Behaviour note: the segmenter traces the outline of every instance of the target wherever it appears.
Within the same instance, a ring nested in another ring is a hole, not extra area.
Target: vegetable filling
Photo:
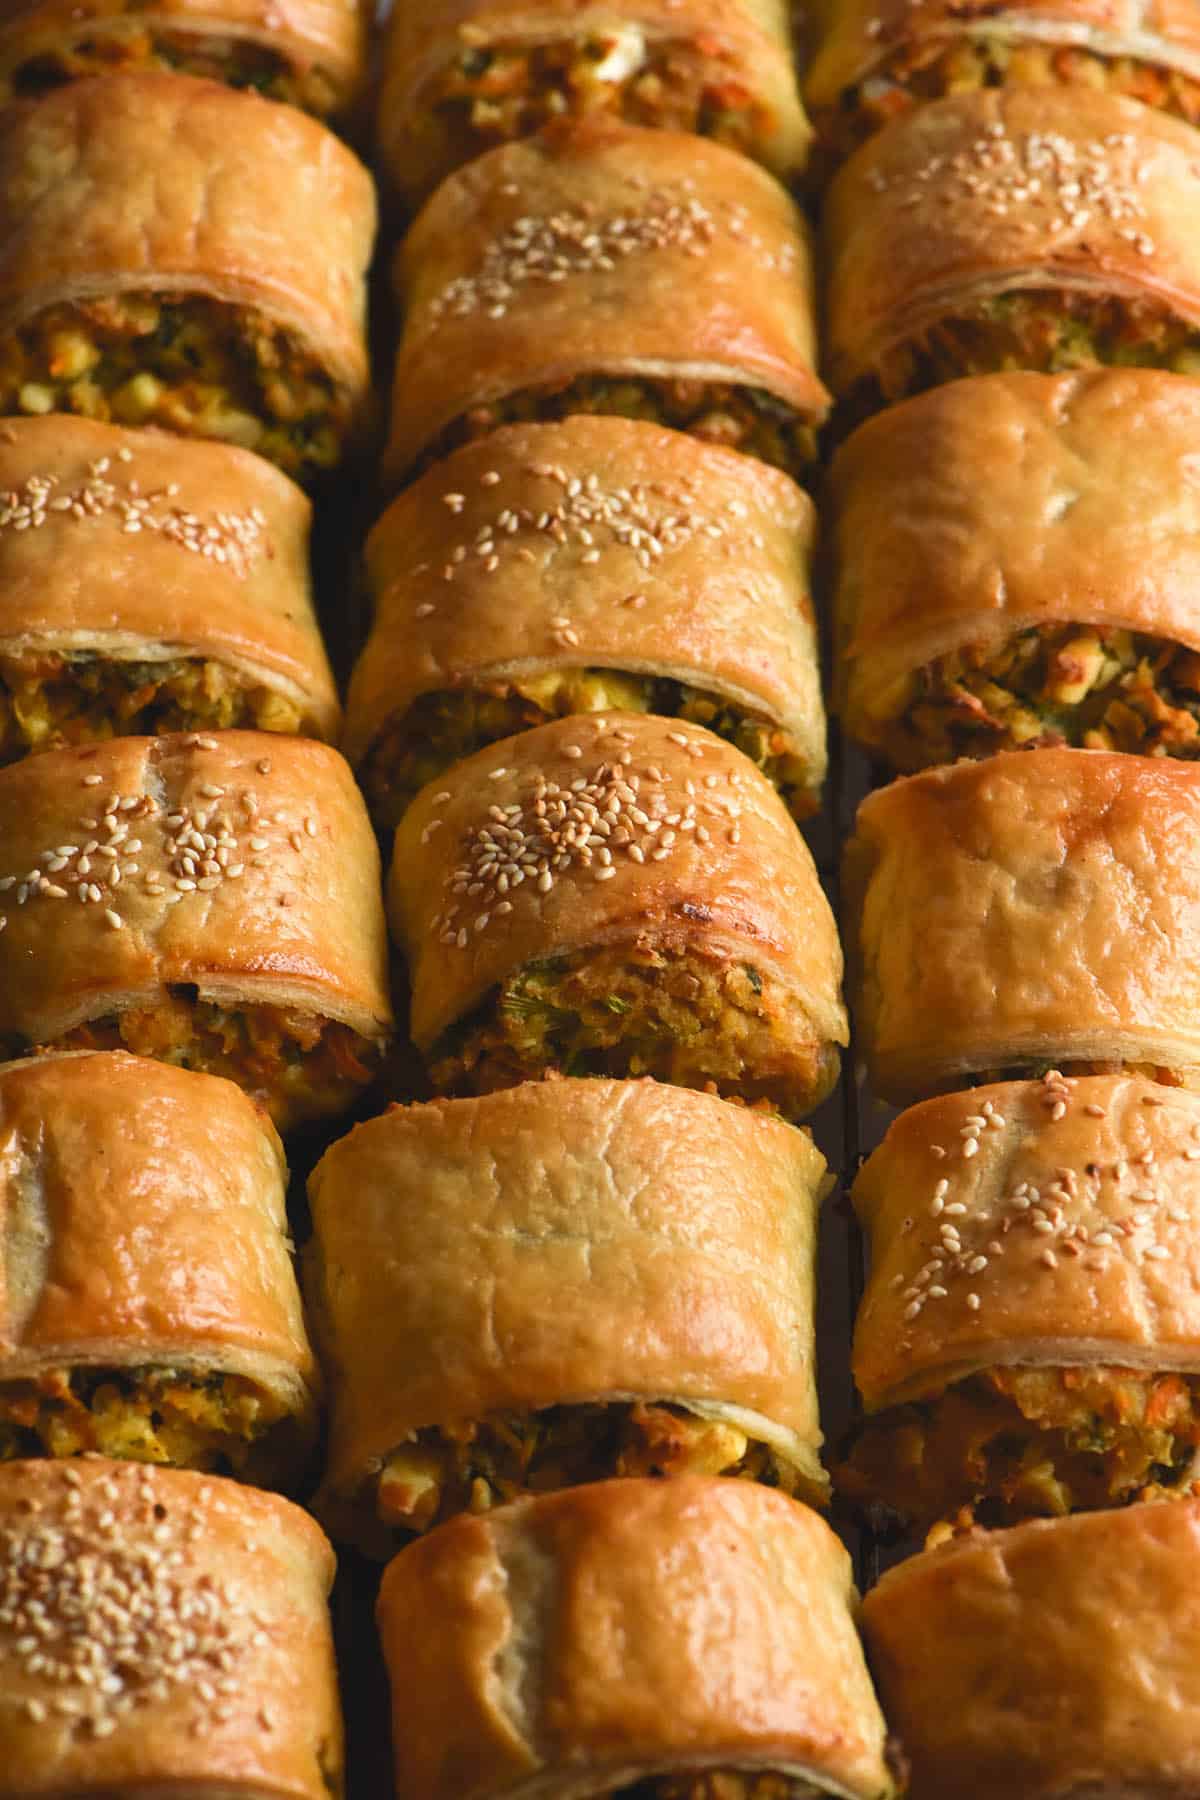
[[[0,414],[42,415],[58,411],[130,426],[156,425],[184,435],[216,439],[253,450],[301,480],[335,464],[349,425],[347,402],[315,359],[292,335],[255,311],[196,296],[174,301],[145,293],[112,295],[49,307],[0,343]]]
[[[429,1059],[430,1077],[440,1093],[477,1095],[516,1085],[552,1070],[568,1076],[651,1077],[779,1111],[786,1118],[803,1118],[835,1084],[838,1068],[837,1049],[819,1040],[799,999],[753,965],[687,950],[660,950],[633,944],[586,950],[524,967],[501,984],[475,1013],[457,1024],[434,1046]]]
[[[223,1474],[247,1474],[260,1481],[270,1479],[281,1465],[280,1451],[289,1421],[278,1401],[251,1380],[231,1374],[198,1375],[161,1367],[123,1369],[86,1367],[48,1372],[38,1377],[0,1383],[0,1460],[40,1457],[64,1458],[89,1453]]]
[[[731,1424],[702,1418],[675,1404],[628,1403],[561,1405],[526,1414],[498,1414],[464,1426],[424,1429],[386,1461],[377,1479],[376,1502],[379,1519],[392,1528],[419,1533],[463,1511],[480,1513],[530,1493],[548,1492],[617,1476],[665,1476],[686,1473],[742,1477],[796,1493],[798,1474],[769,1447]]]
[[[215,80],[237,89],[255,90],[267,97],[324,118],[335,110],[339,93],[329,74],[318,67],[299,68],[268,46],[232,37],[157,29],[144,19],[119,11],[107,20],[90,19],[76,38],[39,50],[15,67],[10,81],[15,97],[36,97],[76,79],[116,73],[171,72]]]
[[[145,662],[115,659],[98,653],[64,654],[48,651],[0,658],[0,764],[14,761],[33,751],[49,750],[126,735],[154,735],[184,731],[239,728],[297,734],[306,728],[300,706],[288,697],[251,681],[227,665],[197,657]]]
[[[443,774],[455,762],[492,743],[562,716],[619,710],[677,718],[702,725],[741,749],[785,795],[795,817],[808,817],[817,801],[809,770],[792,749],[790,735],[772,722],[752,715],[715,694],[676,681],[600,668],[567,668],[502,682],[483,683],[460,691],[427,693],[383,729],[359,774],[379,828],[393,830],[420,789]]]
[[[1025,629],[998,647],[968,646],[935,660],[915,675],[905,714],[894,721],[884,737],[884,748],[896,765],[908,771],[1004,749],[1061,745],[1152,755],[1200,757],[1200,654],[1168,641],[1122,630],[1110,631],[1079,625],[1054,625]]]
[[[1072,1511],[1117,1506],[1151,1494],[1200,1492],[1198,1379],[1177,1374],[1155,1375],[1117,1367],[993,1368],[953,1384],[934,1399],[891,1409],[863,1422],[834,1478],[839,1493],[860,1504],[880,1506],[922,1530],[941,1522],[1007,1525],[1033,1516],[1063,1516]]]

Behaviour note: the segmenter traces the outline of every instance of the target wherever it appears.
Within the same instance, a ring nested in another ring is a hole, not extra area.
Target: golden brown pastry
[[[612,1481],[517,1503],[479,1517],[460,1517],[400,1553],[385,1573],[377,1611],[392,1685],[397,1791],[410,1800],[528,1800],[551,1794],[574,1800],[610,1794],[638,1800],[703,1800],[717,1792],[753,1800],[888,1800],[897,1792],[885,1758],[884,1728],[854,1626],[855,1597],[847,1553],[819,1516],[784,1496],[747,1483],[684,1476],[678,1482]]]
[[[54,415],[0,421],[0,760],[117,735],[237,727],[329,737],[336,736],[341,710],[313,607],[308,564],[310,505],[301,491],[264,460],[239,449]]]
[[[98,746],[47,753],[0,772],[0,1047],[10,1057],[37,1049],[123,1049],[235,1080],[264,1105],[280,1128],[346,1109],[374,1072],[391,1027],[378,855],[364,805],[346,764],[336,752],[310,740],[227,731],[218,737],[123,738]]]
[[[189,1800],[334,1800],[342,1794],[342,1731],[327,1600],[335,1565],[329,1544],[311,1518],[286,1500],[218,1478],[89,1458],[70,1463],[19,1462],[0,1467],[0,1736],[5,1751],[0,1793],[18,1800],[110,1800],[117,1795]]]
[[[317,1509],[333,1529],[381,1550],[464,1509],[480,1512],[521,1495],[617,1475],[725,1474],[759,1480],[819,1503],[826,1495],[814,1375],[815,1226],[826,1163],[808,1135],[773,1118],[651,1081],[600,1080],[533,1082],[485,1097],[392,1108],[331,1147],[309,1180],[314,1236],[306,1289],[333,1391],[329,1464]]]
[[[1026,85],[1041,89],[1059,84],[1102,90],[1163,109],[1195,125],[1200,123],[1200,14],[1193,0],[829,0],[826,30],[804,86],[823,142],[843,153],[876,130],[927,101],[948,94],[995,86]]]
[[[640,418],[744,451],[795,473],[810,464],[829,398],[816,376],[810,254],[804,221],[783,186],[725,146],[682,134],[630,126],[601,117],[495,149],[448,178],[418,217],[396,259],[394,279],[406,320],[395,372],[385,479],[395,489],[419,460],[429,461],[502,424],[596,412]]]
[[[0,100],[36,95],[76,78],[120,72],[169,71],[214,78],[236,88],[249,88],[322,117],[345,114],[359,93],[365,74],[368,14],[360,0],[154,0],[149,5],[127,0],[5,0],[0,12]]]
[[[1160,371],[1126,369],[1062,375],[1000,374],[951,383],[886,411],[860,428],[842,448],[833,466],[831,506],[836,582],[839,708],[849,734],[897,767],[911,769],[1008,748],[1060,743],[1159,755],[1200,755],[1200,488],[1187,472],[1200,461],[1200,382]]]
[[[971,1514],[988,1523],[1116,1505],[1151,1492],[1189,1492],[1200,1475],[1200,1097],[1131,1075],[1066,1078],[1054,1072],[1041,1080],[987,1086],[929,1101],[902,1114],[856,1178],[852,1199],[871,1246],[871,1276],[855,1327],[854,1372],[868,1414],[834,1479],[856,1501],[878,1503],[921,1527]]]
[[[948,380],[1008,369],[1056,372],[1121,363],[1192,373],[1200,370],[1200,242],[1192,223],[1200,198],[1200,173],[1191,126],[1136,102],[1089,88],[1013,88],[951,95],[902,118],[861,148],[833,181],[827,211],[829,279],[827,377],[851,418]]]
[[[510,426],[453,454],[395,501],[367,541],[365,568],[374,603],[374,627],[352,679],[344,745],[380,827],[394,827],[417,791],[464,755],[551,717],[616,708],[677,717],[706,725],[744,750],[781,789],[801,817],[816,808],[826,764],[825,726],[809,575],[816,516],[807,497],[781,474],[745,457],[636,421],[578,416],[553,425]]]
[[[235,1474],[264,1485],[287,1484],[299,1473],[316,1431],[316,1369],[305,1332],[290,1254],[285,1205],[287,1170],[279,1140],[266,1115],[229,1082],[116,1052],[55,1057],[0,1066],[0,1220],[8,1275],[0,1311],[0,1459],[89,1453]]]
[[[388,898],[393,933],[408,959],[412,984],[411,1034],[439,1093],[479,1094],[554,1070],[569,1074],[646,1075],[775,1108],[792,1119],[811,1111],[835,1084],[847,1026],[840,998],[841,954],[834,922],[807,848],[775,792],[741,752],[702,729],[659,718],[619,713],[561,719],[479,752],[421,792],[396,833]]]
[[[614,116],[633,124],[705,135],[753,158],[785,180],[803,167],[810,135],[797,90],[787,0],[733,0],[718,13],[698,0],[619,0],[617,5],[583,0],[410,0],[392,11],[376,129],[381,162],[392,184],[410,201],[422,200],[451,172],[498,143],[525,136],[562,117]]]
[[[877,1096],[901,1105],[977,1076],[994,1079],[1006,1072],[1108,1072],[1130,1064],[1173,1085],[1200,1086],[1200,767],[1177,761],[1063,748],[1007,753],[907,777],[865,799],[844,862],[847,932],[859,1048]]]
[[[863,1626],[882,1700],[912,1764],[912,1794],[923,1800],[1013,1800],[1191,1800],[1200,1781],[1200,1616],[1196,1600],[1200,1560],[1200,1502],[1194,1500],[1025,1524],[1003,1532],[975,1533],[892,1568],[865,1600]]]
[[[156,425],[253,449],[302,481],[335,465],[363,421],[369,378],[364,333],[365,277],[375,226],[374,189],[365,168],[326,128],[294,108],[187,76],[133,74],[82,80],[8,109],[0,123],[0,412],[38,415],[61,410],[132,426]]]

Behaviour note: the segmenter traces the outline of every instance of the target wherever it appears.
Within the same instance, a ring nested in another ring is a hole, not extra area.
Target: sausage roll
[[[855,1332],[854,1371],[868,1414],[835,1477],[842,1492],[922,1526],[974,1516],[987,1523],[1114,1505],[1154,1492],[1188,1492],[1200,1473],[1200,1097],[1126,1074],[1067,1079],[1056,1072],[1042,1080],[990,1086],[929,1101],[902,1115],[856,1179],[852,1198],[871,1245],[872,1272]]]
[[[464,1509],[481,1511],[525,1493],[618,1475],[696,1472],[747,1476],[821,1502],[827,1485],[820,1463],[813,1332],[815,1227],[826,1164],[807,1134],[772,1118],[655,1082],[564,1081],[530,1083],[484,1097],[393,1108],[332,1146],[309,1181],[314,1229],[308,1294],[334,1384],[331,1447],[321,1512],[333,1528],[388,1548],[396,1531],[420,1531]]]
[[[675,1482],[611,1481],[515,1503],[480,1517],[461,1516],[400,1553],[385,1573],[377,1611],[392,1686],[397,1792],[412,1800],[527,1800],[550,1794],[584,1800],[605,1795],[641,1800],[813,1800],[889,1800],[895,1795],[882,1722],[855,1627],[857,1605],[847,1553],[819,1516],[781,1494],[749,1484],[692,1476]]]
[[[912,1766],[912,1793],[924,1800],[1012,1800],[1192,1800],[1200,1777],[1200,1500],[1026,1523],[1001,1532],[971,1534],[892,1568],[865,1600],[863,1626],[882,1698]]]
[[[156,425],[253,449],[298,479],[309,480],[336,463],[365,410],[368,372],[364,334],[365,276],[376,222],[373,184],[363,166],[327,129],[293,108],[182,75],[132,74],[80,81],[8,110],[0,124],[0,413],[38,415],[61,410],[127,425]]]
[[[1200,1088],[1200,767],[1182,762],[1064,748],[1010,753],[915,774],[869,796],[861,807],[843,867],[858,1045],[877,1096],[900,1105],[975,1078],[996,1080],[1015,1073],[1112,1073],[1126,1065],[1171,1085]]]
[[[829,379],[851,418],[943,382],[973,374],[1024,368],[1046,373],[1124,363],[1190,373],[1200,371],[1200,241],[1192,224],[1200,199],[1200,170],[1191,126],[1134,102],[1093,89],[1010,89],[952,95],[899,120],[861,149],[833,181],[827,214],[830,279],[828,315]]]
[[[291,1262],[285,1208],[286,1166],[278,1137],[265,1115],[232,1083],[115,1052],[56,1057],[0,1067],[0,1218],[8,1277],[0,1310],[0,1459],[89,1453],[231,1473],[265,1484],[286,1483],[298,1473],[314,1438],[316,1378]]]
[[[286,1500],[218,1478],[89,1458],[77,1463],[20,1462],[0,1467],[0,1794],[15,1800],[101,1800],[136,1794],[171,1800],[334,1800],[342,1794],[342,1731],[327,1597],[335,1568],[330,1546],[315,1522]]]
[[[231,1078],[262,1103],[280,1127],[344,1110],[374,1073],[391,1027],[379,859],[366,811],[347,766],[335,751],[309,740],[228,731],[219,737],[122,738],[103,745],[48,753],[0,772],[0,1047],[11,1057],[30,1049],[118,1049]]]
[[[780,788],[801,817],[816,808],[827,759],[817,640],[809,584],[815,513],[807,497],[783,475],[745,457],[640,423],[581,415],[554,425],[508,427],[457,452],[394,502],[367,542],[366,566],[375,604],[374,628],[352,679],[345,746],[380,826],[394,827],[416,792],[462,756],[549,718],[615,708],[698,721],[739,746]]]
[[[265,461],[242,450],[58,415],[0,422],[0,762],[30,753],[119,735],[237,727],[332,737],[341,713],[314,610],[308,564],[310,505],[300,490]]]
[[[456,169],[498,143],[523,137],[560,118],[608,114],[631,123],[712,137],[763,164],[784,179],[803,167],[810,135],[796,85],[787,0],[733,0],[716,15],[700,0],[618,0],[618,5],[579,0],[410,0],[393,11],[385,56],[377,135],[381,161],[394,187],[411,201],[420,200]]]
[[[171,71],[217,79],[233,87],[251,89],[319,116],[344,115],[359,92],[365,75],[368,13],[360,0],[286,0],[285,6],[256,0],[84,0],[5,0],[0,28],[0,101],[35,96],[76,78],[120,72]]]
[[[827,28],[805,86],[823,142],[838,152],[849,151],[878,128],[927,101],[949,94],[997,86],[1068,86],[1102,90],[1160,108],[1194,125],[1200,124],[1200,15],[1192,0],[926,0],[832,0]]]
[[[396,285],[406,319],[396,367],[385,479],[396,488],[419,459],[428,461],[505,423],[554,420],[578,413],[616,414],[669,425],[797,473],[815,457],[815,426],[824,418],[828,398],[814,371],[814,315],[809,247],[803,219],[783,186],[730,149],[679,133],[644,129],[599,118],[495,149],[449,178],[421,212],[395,260]]]
[[[840,997],[841,955],[836,929],[807,847],[769,784],[738,750],[700,729],[638,714],[574,717],[543,726],[474,755],[421,792],[396,833],[389,900],[394,935],[408,957],[412,986],[411,1032],[439,1093],[480,1094],[545,1073],[646,1075],[803,1116],[833,1089],[847,1029]]]
[[[1000,374],[949,384],[888,410],[856,431],[835,460],[832,484],[840,711],[850,734],[898,768],[913,769],[1001,749],[1061,743],[1158,755],[1200,756],[1200,489],[1190,472],[1200,464],[1200,381],[1156,371],[1128,369],[1064,375]]]

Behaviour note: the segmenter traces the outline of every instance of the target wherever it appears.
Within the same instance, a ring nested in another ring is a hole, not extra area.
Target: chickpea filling
[[[487,436],[500,425],[527,422],[550,422],[580,414],[616,416],[658,424],[757,458],[800,479],[817,459],[816,427],[798,417],[790,406],[760,388],[702,381],[584,375],[564,385],[522,389],[489,404],[477,406],[451,423],[422,458],[423,469],[465,443]]]
[[[648,43],[639,27],[633,24],[578,38],[565,38],[536,45],[497,44],[467,49],[443,70],[431,99],[433,112],[453,147],[454,161],[464,162],[497,144],[530,135],[557,118],[609,114],[630,123],[705,136],[749,154],[774,128],[771,113],[736,71],[723,66],[710,47],[696,41]]]
[[[754,1480],[795,1494],[800,1484],[797,1472],[765,1443],[752,1439],[736,1426],[698,1416],[681,1406],[667,1403],[620,1402],[555,1406],[526,1414],[501,1413],[459,1426],[425,1428],[386,1460],[376,1480],[376,1511],[381,1522],[390,1528],[418,1534],[463,1511],[480,1513],[528,1494],[549,1492],[618,1476],[723,1475]]]
[[[752,964],[690,950],[664,950],[633,943],[581,951],[525,966],[502,983],[473,1014],[450,1028],[428,1057],[431,1080],[440,1093],[477,1096],[555,1071],[565,1076],[650,1077],[772,1110],[793,1121],[809,1113],[834,1086],[840,1065],[836,1047],[820,1040],[799,998]]]
[[[247,1477],[262,1483],[276,1479],[295,1462],[296,1427],[277,1400],[251,1379],[230,1374],[203,1375],[154,1366],[120,1369],[87,1366],[48,1372],[38,1377],[0,1382],[0,1460],[36,1457],[66,1458],[93,1452],[116,1458]]]
[[[996,1368],[958,1380],[932,1399],[894,1408],[864,1420],[833,1477],[839,1494],[861,1506],[878,1507],[924,1532],[943,1523],[1001,1526],[1040,1516],[1059,1517],[1074,1511],[1119,1506],[1138,1499],[1200,1493],[1200,1378],[1176,1374],[1153,1374],[1117,1367]]]
[[[1056,86],[1089,88],[1132,99],[1200,126],[1200,78],[1140,58],[1105,54],[1072,45],[1059,46],[998,35],[964,37],[950,44],[939,38],[909,44],[861,83],[843,92],[839,106],[820,116],[817,122],[825,140],[841,154],[848,154],[880,128],[924,102],[953,94],[1005,86]]]
[[[1128,631],[1059,624],[1025,629],[998,646],[969,645],[935,660],[914,676],[904,713],[889,724],[882,742],[895,765],[909,771],[1005,749],[1062,745],[1159,756],[1200,757],[1200,654],[1177,644]]]
[[[215,439],[255,451],[300,481],[311,479],[337,462],[349,425],[348,404],[313,356],[293,335],[252,310],[201,297],[172,300],[144,293],[114,295],[51,306],[0,342],[0,414],[42,415],[60,411],[128,426],[158,426],[188,436]]]
[[[379,829],[393,830],[421,788],[440,777],[452,764],[495,742],[559,717],[619,710],[677,718],[702,725],[741,749],[783,793],[795,817],[804,819],[814,811],[820,799],[804,760],[795,754],[790,734],[769,720],[754,716],[716,694],[672,680],[602,668],[567,668],[501,682],[482,683],[462,690],[429,692],[388,723],[372,747],[359,775]]]
[[[300,67],[267,45],[240,38],[196,32],[169,31],[120,6],[109,16],[84,20],[75,36],[38,50],[15,65],[9,81],[14,98],[35,98],[72,80],[115,73],[170,72],[215,80],[237,89],[257,91],[271,99],[297,107],[321,118],[337,110],[338,88],[330,74],[318,66]]]
[[[45,652],[0,657],[0,764],[12,762],[30,753],[109,739],[120,735],[155,735],[201,729],[248,729],[293,734],[305,732],[305,721],[299,704],[284,695],[250,680],[229,666],[202,658],[179,658],[156,661],[119,660],[102,654]]]
[[[821,1800],[822,1791],[803,1781],[768,1771],[709,1770],[653,1777],[614,1791],[616,1800]]]
[[[381,1047],[348,1027],[319,1015],[264,1004],[231,1010],[195,997],[192,989],[180,987],[153,1004],[102,1016],[72,1029],[50,1043],[35,1045],[12,1039],[6,1049],[6,1059],[67,1051],[121,1049],[178,1067],[222,1076],[235,1082],[260,1103],[280,1130],[346,1110],[356,1091],[373,1081],[382,1058]]]
[[[970,375],[1016,370],[1050,373],[1105,367],[1157,368],[1188,375],[1200,375],[1200,329],[1155,302],[1042,289],[1000,295],[969,304],[885,353],[873,374],[860,381],[847,400],[848,417],[855,420],[906,397]]]

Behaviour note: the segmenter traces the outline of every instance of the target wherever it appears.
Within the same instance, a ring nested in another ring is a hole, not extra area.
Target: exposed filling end
[[[559,717],[619,710],[676,718],[703,725],[742,750],[784,794],[795,817],[808,817],[819,802],[810,771],[794,750],[791,735],[769,720],[754,716],[720,696],[673,680],[598,668],[566,668],[504,682],[481,683],[468,689],[427,693],[385,726],[359,773],[375,821],[382,831],[394,829],[418,792],[456,762],[493,743]]]
[[[1200,654],[1164,640],[1126,631],[1107,631],[1084,625],[1050,625],[1023,630],[998,647],[968,646],[935,660],[915,675],[904,713],[889,724],[881,745],[898,768],[913,770],[1006,749],[1060,745],[1187,758],[1200,756]]]
[[[555,1071],[565,1076],[650,1077],[776,1111],[789,1120],[805,1117],[833,1087],[840,1069],[837,1048],[816,1038],[811,1020],[795,996],[755,966],[689,950],[662,950],[630,944],[582,951],[526,966],[503,982],[474,1013],[451,1028],[429,1053],[429,1073],[438,1092],[477,1096]]]
[[[873,374],[860,381],[847,400],[848,415],[857,419],[903,398],[967,376],[1013,370],[1051,373],[1103,367],[1147,367],[1194,375],[1200,374],[1200,330],[1157,302],[1041,289],[1000,295],[969,304],[885,353]]]
[[[127,735],[152,735],[199,730],[244,729],[303,734],[307,723],[296,701],[252,681],[227,665],[198,657],[145,662],[117,659],[106,654],[38,652],[0,658],[0,763],[8,763],[36,751],[50,750]]]
[[[798,417],[787,404],[763,390],[745,386],[698,381],[584,375],[567,384],[523,389],[494,402],[474,408],[451,423],[422,458],[421,467],[429,466],[465,443],[484,437],[505,423],[549,422],[580,414],[615,416],[655,423],[755,457],[800,479],[817,459],[816,427]]]
[[[1080,47],[1052,45],[997,36],[962,39],[947,46],[944,39],[919,40],[898,50],[884,67],[842,95],[839,110],[828,112],[817,121],[823,138],[841,154],[847,154],[885,125],[926,102],[952,94],[1005,86],[1058,86],[1088,88],[1136,100],[1200,126],[1200,81],[1174,70],[1135,57],[1103,55]]]
[[[844,1461],[833,1471],[836,1490],[857,1504],[881,1507],[922,1531],[953,1518],[961,1528],[965,1510],[975,1522],[990,1527],[1017,1523],[1028,1518],[1117,1506],[1145,1496],[1147,1490],[1187,1495],[1199,1490],[1200,1380],[1176,1374],[1154,1375],[1117,1367],[992,1368],[952,1384],[937,1398],[891,1409],[866,1420],[858,1429]]]
[[[152,1005],[103,1016],[76,1027],[48,1044],[9,1046],[9,1057],[70,1051],[121,1049],[178,1067],[222,1076],[235,1082],[260,1103],[281,1132],[309,1119],[335,1115],[347,1109],[356,1091],[374,1079],[381,1061],[382,1047],[346,1026],[318,1015],[261,1004],[230,1011],[210,1001],[184,997],[194,990],[176,989]]]
[[[0,342],[0,414],[42,415],[59,411],[136,427],[155,425],[188,436],[218,439],[256,452],[298,479],[310,478],[336,463],[350,424],[347,401],[312,354],[293,335],[252,310],[201,297],[170,300],[147,294],[122,294],[52,306]]]
[[[120,9],[108,18],[90,18],[79,26],[78,35],[35,52],[15,66],[8,81],[13,97],[36,97],[76,79],[116,73],[172,72],[215,80],[240,90],[251,90],[323,118],[336,111],[341,95],[331,75],[320,67],[299,67],[269,46],[233,37],[166,30]]]
[[[37,1378],[0,1382],[0,1460],[40,1457],[65,1458],[93,1452],[111,1457],[243,1477],[267,1484],[290,1473],[298,1446],[294,1424],[275,1397],[249,1379],[231,1374],[204,1375],[151,1366],[126,1369],[86,1367],[51,1371]]]
[[[700,1417],[677,1405],[624,1402],[557,1406],[526,1414],[500,1413],[459,1427],[425,1428],[387,1460],[377,1479],[376,1496],[377,1517],[390,1528],[418,1534],[463,1511],[481,1513],[530,1493],[545,1493],[618,1476],[724,1475],[754,1480],[795,1495],[800,1485],[798,1473],[773,1450],[732,1425]]]
[[[634,24],[572,38],[565,38],[533,46],[504,44],[466,49],[442,70],[429,100],[458,164],[494,145],[530,135],[557,118],[609,114],[630,123],[709,137],[751,155],[774,131],[772,112],[708,40],[649,42]]]
[[[802,1781],[768,1771],[712,1770],[654,1777],[614,1791],[616,1800],[821,1800],[821,1791]]]

